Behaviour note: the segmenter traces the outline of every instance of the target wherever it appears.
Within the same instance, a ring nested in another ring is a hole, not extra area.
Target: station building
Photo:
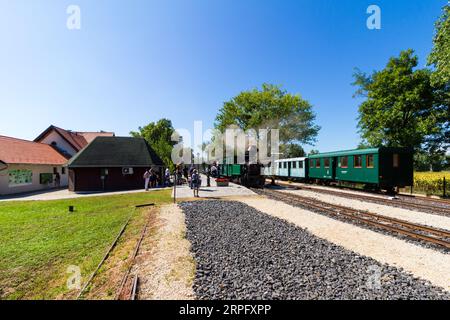
[[[146,170],[153,169],[161,177],[163,173],[163,162],[143,138],[125,137],[116,137],[98,136],[68,162],[69,178],[69,190],[75,192],[110,191],[140,189],[144,187],[144,183],[143,176]]]

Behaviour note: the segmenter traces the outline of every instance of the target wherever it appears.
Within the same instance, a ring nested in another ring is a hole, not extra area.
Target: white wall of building
[[[4,195],[35,191],[46,190],[51,189],[55,187],[54,183],[49,184],[45,185],[40,184],[40,173],[53,173],[53,168],[57,166],[57,170],[60,174],[61,180],[61,187],[68,187],[68,170],[69,169],[65,168],[65,174],[62,174],[62,166],[38,165],[26,165],[15,164],[11,165],[8,165],[8,169],[0,171],[0,195]],[[32,170],[32,183],[24,185],[10,186],[9,181],[9,170]]]
[[[52,145],[52,142],[55,142],[57,147],[65,151],[72,156],[73,156],[77,153],[75,149],[64,139],[56,132],[53,129],[45,138],[40,141],[40,142],[45,144]]]

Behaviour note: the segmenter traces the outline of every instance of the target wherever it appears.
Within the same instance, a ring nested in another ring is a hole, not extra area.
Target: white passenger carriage
[[[307,157],[300,157],[298,158],[282,159],[276,160],[269,165],[264,168],[264,176],[271,176],[289,178],[295,178],[302,179],[306,178],[306,165]]]

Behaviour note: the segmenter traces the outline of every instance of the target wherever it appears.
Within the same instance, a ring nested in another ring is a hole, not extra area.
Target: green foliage
[[[280,142],[285,143],[296,142],[310,144],[314,142],[320,127],[314,124],[315,115],[309,102],[301,98],[300,95],[295,95],[288,93],[277,86],[269,84],[263,84],[261,90],[257,89],[242,92],[229,101],[225,102],[216,118],[215,125],[218,130],[223,131],[230,126],[235,125],[244,130],[255,129],[280,129]]]
[[[400,56],[391,58],[385,68],[370,75],[357,71],[354,76],[355,80],[354,85],[358,86],[357,95],[367,98],[359,107],[359,128],[364,144],[376,147],[381,146],[405,146],[417,149],[436,150],[442,150],[448,142],[446,138],[448,131],[448,109],[438,101],[435,90],[432,86],[430,81],[431,71],[426,69],[415,70],[418,63],[418,59],[411,49],[401,52]]]
[[[420,171],[434,171],[438,172],[443,170],[446,168],[447,160],[445,154],[441,152],[437,153],[433,153],[431,154],[427,152],[417,152],[414,156],[414,166],[415,170]]]
[[[312,149],[309,153],[309,155],[312,155],[320,153],[319,150],[315,149]]]
[[[62,295],[74,298],[75,292],[69,292],[65,282],[70,275],[65,272],[70,264],[81,267],[82,282],[86,281],[98,264],[125,222],[132,214],[133,218],[140,216],[144,211],[134,209],[135,205],[152,202],[158,204],[171,202],[170,191],[166,190],[121,195],[88,197],[84,198],[46,201],[16,201],[0,202],[0,299],[54,299]],[[69,204],[75,206],[75,212],[69,214],[68,209]]]
[[[441,16],[438,20],[435,25],[436,31],[433,41],[434,46],[432,51],[428,58],[429,65],[434,65],[435,71],[432,75],[432,84],[440,84],[444,85],[449,86],[450,80],[450,3],[443,7],[443,12]]]
[[[303,148],[298,144],[292,143],[288,143],[290,144],[284,144],[280,145],[280,152],[282,153],[281,157],[284,158],[290,158],[303,157],[305,156],[305,152]]]
[[[166,119],[161,119],[157,122],[152,122],[147,125],[143,127],[139,127],[138,132],[131,131],[130,134],[134,137],[140,137],[144,138],[163,161],[166,166],[173,170],[174,170],[174,165],[171,158],[171,154],[173,147],[176,143],[172,141],[172,136],[175,131],[170,120]]]

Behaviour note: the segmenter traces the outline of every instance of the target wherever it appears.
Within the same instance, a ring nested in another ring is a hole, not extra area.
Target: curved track
[[[255,190],[258,194],[266,195],[280,201],[293,201],[303,207],[314,210],[326,213],[333,216],[338,216],[346,219],[356,221],[374,227],[406,236],[410,238],[423,241],[427,243],[450,249],[450,232],[443,230],[431,227],[413,223],[407,221],[358,210],[347,207],[322,202],[314,199],[293,194],[289,194],[278,191],[265,189],[263,190]]]

